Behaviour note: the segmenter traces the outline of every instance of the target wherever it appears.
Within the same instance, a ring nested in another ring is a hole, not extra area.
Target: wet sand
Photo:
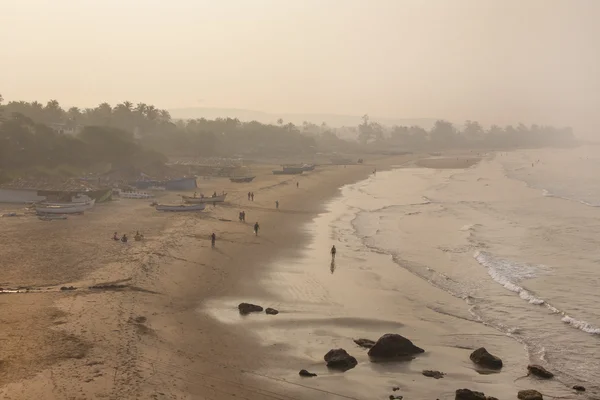
[[[13,399],[115,398],[197,398],[216,399],[236,395],[244,399],[281,398],[298,389],[310,398],[311,393],[294,384],[281,383],[278,377],[260,378],[255,372],[278,363],[278,348],[263,347],[251,331],[231,328],[199,310],[206,299],[233,295],[250,299],[259,289],[253,284],[268,263],[284,253],[288,256],[305,243],[307,236],[299,228],[320,212],[325,201],[337,193],[339,187],[367,177],[375,166],[380,170],[389,165],[402,163],[414,157],[407,156],[365,165],[321,167],[303,176],[275,176],[269,173],[276,166],[268,165],[254,167],[257,179],[252,183],[234,184],[225,179],[199,180],[200,192],[225,191],[229,193],[227,203],[197,214],[158,213],[144,200],[122,200],[99,205],[82,216],[73,216],[64,221],[43,222],[32,216],[0,218],[1,287],[25,292],[1,294],[0,320],[3,345],[0,373],[0,396]],[[146,236],[143,241],[124,244],[110,240],[113,232],[126,233],[132,238],[137,229]],[[164,193],[158,202],[179,202],[178,193]],[[21,207],[0,205],[2,211],[25,212]],[[217,236],[216,249],[211,249],[209,236],[214,231]],[[257,220],[261,227],[258,238],[253,235],[252,226]],[[246,210],[246,224],[236,220],[240,210]],[[255,202],[249,202],[245,196],[248,191],[255,192]],[[280,210],[275,210],[275,200],[280,201]],[[60,290],[72,286],[75,290]]]

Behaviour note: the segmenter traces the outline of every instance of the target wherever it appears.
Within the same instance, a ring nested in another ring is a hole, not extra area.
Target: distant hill
[[[212,108],[196,107],[194,108],[186,108],[170,109],[169,111],[172,117],[176,119],[207,118],[205,119],[226,118],[237,118],[242,121],[250,121],[255,120],[262,123],[269,123],[276,124],[279,118],[283,119],[285,124],[290,122],[296,125],[301,125],[305,121],[317,124],[324,122],[331,127],[352,126],[356,126],[362,122],[361,116],[342,115],[330,114],[296,114],[292,113],[284,114],[276,114],[244,109],[232,109]],[[415,125],[428,129],[432,127],[436,120],[433,118],[395,118],[370,116],[371,121],[380,123],[387,126],[400,125],[410,126]]]

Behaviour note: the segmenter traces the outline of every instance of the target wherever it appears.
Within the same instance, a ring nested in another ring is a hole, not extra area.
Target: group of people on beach
[[[248,201],[254,201],[254,192],[248,192],[247,197],[248,195]]]
[[[124,234],[120,237],[119,238],[118,232],[114,232],[113,239],[115,241],[121,241],[122,243],[126,243],[128,242],[128,238],[127,234]],[[136,233],[134,237],[135,241],[140,241],[145,237],[138,231],[136,231]]]

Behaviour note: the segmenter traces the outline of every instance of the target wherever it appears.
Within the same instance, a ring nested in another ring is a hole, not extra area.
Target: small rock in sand
[[[273,308],[266,308],[266,311],[265,309],[266,314],[272,315],[276,315],[280,312],[279,311]]]
[[[444,377],[445,374],[439,371],[425,370],[421,372],[423,373],[422,374],[427,377],[431,377],[436,379],[440,379]]]
[[[393,391],[397,391],[401,389],[398,387],[393,387],[392,389]]]
[[[362,338],[358,339],[355,339],[353,340],[358,346],[369,349],[373,347],[375,344],[375,342],[371,340]]]
[[[64,286],[59,289],[62,291],[70,291],[75,290],[77,289],[73,286],[69,286],[69,287]]]
[[[397,395],[399,396],[391,395],[389,397],[390,400],[402,400],[403,398],[403,396]]]
[[[397,334],[386,334],[382,336],[368,352],[369,357],[376,359],[391,359],[410,356],[424,352],[424,350],[414,345],[409,339]]]
[[[501,359],[489,353],[486,349],[482,347],[476,350],[470,355],[470,359],[475,363],[484,367],[492,369],[502,369],[503,364]]]
[[[543,400],[543,397],[541,393],[535,390],[522,390],[518,392],[518,399],[523,400]]]
[[[299,371],[299,375],[303,377],[313,377],[317,376],[317,374],[306,371],[308,370],[303,369]]]
[[[527,368],[530,374],[540,377],[540,378],[549,379],[554,377],[553,373],[552,373],[548,371],[543,367],[539,365],[528,365],[528,367]]]
[[[240,303],[238,306],[239,313],[243,315],[246,315],[252,312],[261,312],[263,311],[263,307],[256,305],[248,303]]]
[[[573,389],[577,391],[584,392],[586,391],[586,388],[582,386],[578,385],[574,385],[576,386],[573,386]]]
[[[324,360],[326,361],[329,368],[338,370],[342,371],[346,371],[355,367],[358,363],[356,359],[352,356],[347,353],[344,349],[332,349],[324,356]]]

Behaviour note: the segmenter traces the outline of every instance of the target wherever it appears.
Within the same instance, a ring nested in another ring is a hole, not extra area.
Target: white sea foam
[[[583,331],[591,334],[600,335],[600,328],[595,327],[585,321],[581,321],[573,318],[567,315],[566,315],[562,318],[562,322],[566,323],[574,327]]]
[[[537,297],[529,291],[517,284],[520,280],[534,278],[541,271],[545,270],[546,266],[515,262],[497,257],[487,252],[478,251],[474,254],[474,258],[483,266],[487,268],[488,272],[492,279],[507,289],[518,294],[520,298],[527,301],[531,304],[538,305],[544,305],[554,313],[562,315],[562,322],[566,323],[573,327],[590,334],[600,335],[600,329],[592,325],[585,321],[578,320],[569,316],[564,312],[553,306],[542,299]]]

